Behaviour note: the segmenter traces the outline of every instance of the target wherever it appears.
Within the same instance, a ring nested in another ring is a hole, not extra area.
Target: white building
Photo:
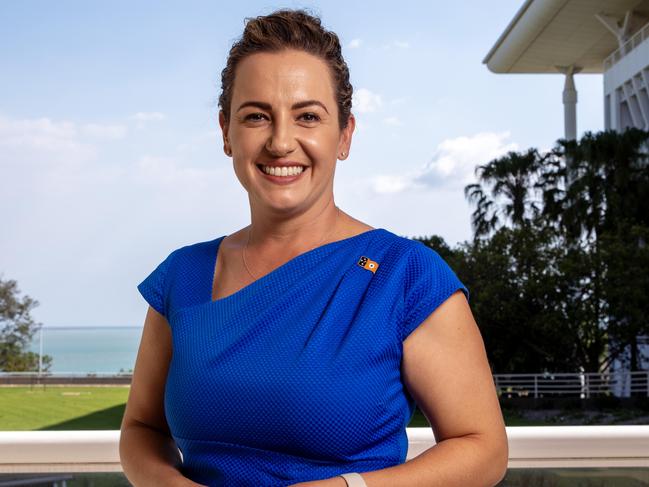
[[[563,93],[565,138],[575,140],[577,132],[576,108],[577,96],[573,75],[580,73],[604,73],[604,128],[621,131],[631,126],[649,131],[649,0],[526,0],[483,61],[493,73],[556,73],[565,76],[565,84]]]
[[[556,73],[565,77],[563,94],[564,114],[564,139],[575,139],[577,134],[575,75],[579,73],[603,73],[604,128],[620,131],[633,127],[649,131],[649,0],[526,0],[482,62],[494,73]],[[649,336],[638,336],[640,368],[649,369]],[[624,370],[629,366],[623,361],[615,361],[612,370]],[[618,395],[628,393],[629,382],[615,390]]]

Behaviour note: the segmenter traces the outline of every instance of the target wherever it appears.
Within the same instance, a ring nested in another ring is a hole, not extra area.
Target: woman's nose
[[[295,147],[295,141],[291,123],[290,117],[277,117],[272,126],[272,130],[266,144],[266,149],[274,155],[281,156],[289,153],[293,151]]]

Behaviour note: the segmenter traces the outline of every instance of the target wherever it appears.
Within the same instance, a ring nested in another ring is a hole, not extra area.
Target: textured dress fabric
[[[404,463],[408,447],[406,429],[416,406],[401,379],[402,342],[445,300],[458,290],[469,293],[439,254],[421,243],[379,228],[308,250],[229,296],[212,301],[213,274],[219,245],[225,236],[179,248],[171,253],[137,288],[149,304],[166,318],[171,330],[173,351],[165,387],[164,404],[166,420],[183,459],[181,470],[186,477],[207,486],[284,486],[332,477],[348,472],[365,472]]]

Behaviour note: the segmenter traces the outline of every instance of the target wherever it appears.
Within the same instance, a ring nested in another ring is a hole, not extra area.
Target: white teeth
[[[302,166],[278,167],[267,166],[263,165],[262,167],[264,172],[271,175],[276,176],[294,176],[300,174],[305,169]]]

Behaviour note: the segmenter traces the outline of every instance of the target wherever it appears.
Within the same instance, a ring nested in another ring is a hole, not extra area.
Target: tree
[[[585,371],[603,371],[628,349],[630,369],[635,371],[639,365],[637,335],[649,332],[646,317],[649,313],[647,266],[649,262],[649,212],[645,209],[649,195],[648,132],[633,129],[620,134],[616,132],[586,133],[580,141],[560,140],[554,149],[542,155],[535,148],[522,153],[512,152],[475,169],[478,182],[465,187],[465,195],[473,207],[474,243],[464,245],[463,256],[455,268],[472,292],[473,307],[493,358],[492,366],[501,372],[557,371],[561,368],[581,367]]]
[[[608,304],[608,317],[607,328],[611,339],[611,358],[616,358],[625,363],[631,371],[641,370],[641,359],[637,339],[639,335],[649,335],[649,271],[649,247],[645,244],[649,238],[649,226],[635,225],[617,233],[606,233],[602,236],[600,246],[603,259],[607,264],[607,270],[603,291]]]
[[[38,370],[38,354],[27,350],[35,333],[41,324],[35,322],[29,313],[38,305],[37,301],[26,295],[21,297],[17,282],[13,280],[3,280],[0,275],[0,370],[7,371],[31,371]],[[43,355],[43,370],[48,370],[51,365],[52,357]]]
[[[493,231],[509,222],[514,228],[518,228],[534,219],[539,214],[536,181],[548,155],[542,155],[535,149],[529,149],[526,153],[512,152],[502,157],[477,167],[475,172],[479,182],[465,187],[465,195],[471,203],[475,204],[476,208],[472,216],[472,222],[476,238],[487,236]]]
[[[416,239],[440,253],[469,290],[471,307],[484,340],[492,373],[509,373],[539,371],[566,371],[582,363],[577,347],[576,331],[568,328],[561,304],[562,295],[556,285],[558,272],[555,251],[547,242],[552,238],[552,233],[526,227],[518,229],[501,227],[489,239],[480,239],[462,244],[452,249],[438,236]],[[522,261],[527,271],[521,273],[519,266]]]
[[[588,262],[582,269],[579,288],[572,289],[580,296],[575,301],[576,306],[588,304],[592,312],[590,319],[606,332],[609,339],[608,356],[602,357],[600,367],[606,368],[628,348],[630,370],[638,370],[637,335],[647,333],[646,274],[646,237],[649,231],[649,213],[646,209],[646,202],[649,195],[649,170],[646,150],[649,139],[649,133],[635,128],[621,133],[610,131],[595,133],[588,132],[578,141],[560,140],[553,152],[553,161],[544,172],[541,185],[544,189],[544,217],[561,228],[567,254],[584,254]],[[591,364],[595,363],[595,357],[591,357]]]

